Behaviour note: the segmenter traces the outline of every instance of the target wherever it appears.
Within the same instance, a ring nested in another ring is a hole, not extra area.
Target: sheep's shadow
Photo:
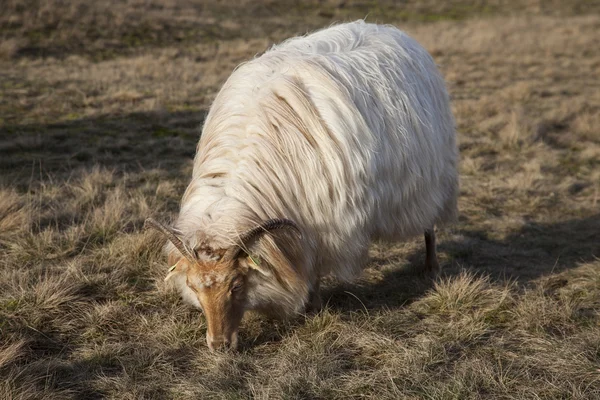
[[[335,311],[350,312],[367,312],[379,309],[390,309],[405,306],[421,296],[428,290],[433,287],[433,281],[430,277],[423,275],[419,269],[422,265],[409,265],[404,264],[382,273],[381,279],[376,282],[367,279],[361,278],[354,282],[346,283],[338,283],[331,281],[323,285],[322,296],[324,307]],[[368,268],[372,270],[382,268],[377,266]]]
[[[600,213],[588,217],[544,224],[532,222],[524,224],[520,229],[501,240],[489,239],[486,232],[459,228],[452,234],[441,235],[438,246],[442,267],[440,278],[452,277],[465,270],[488,276],[495,282],[514,281],[523,286],[529,285],[538,278],[578,267],[582,264],[597,259],[600,255]],[[420,297],[433,286],[433,282],[422,274],[425,252],[424,242],[405,255],[401,249],[388,251],[389,256],[384,258],[374,257],[362,278],[353,283],[328,282],[321,293],[327,307],[344,312],[367,310],[390,309],[402,307]],[[369,275],[378,275],[378,279],[369,279]]]
[[[528,223],[502,240],[489,239],[485,232],[460,228],[439,236],[438,248],[442,269],[439,279],[451,278],[466,270],[477,274],[489,276],[493,282],[502,283],[511,280],[522,286],[529,285],[538,278],[577,267],[581,264],[595,260],[600,254],[600,241],[596,239],[600,233],[600,213],[586,218],[568,220],[550,224]],[[434,286],[434,281],[424,273],[425,246],[423,239],[417,240],[409,246],[412,250],[406,251],[404,247],[391,244],[380,248],[381,254],[373,256],[362,276],[354,282],[342,283],[330,278],[325,278],[322,283],[321,295],[324,309],[344,314],[351,313],[368,313],[381,310],[401,308],[420,298]],[[245,351],[261,345],[279,343],[304,324],[313,314],[309,314],[284,321],[263,317],[253,318],[243,329],[247,331],[240,343],[240,350]]]
[[[478,230],[461,230],[455,237],[440,243],[439,250],[447,255],[450,262],[446,274],[454,274],[464,268],[489,275],[493,280],[500,281],[511,279],[522,285],[526,285],[543,276],[575,268],[584,263],[590,262],[600,257],[600,214],[595,214],[582,218],[578,218],[549,223],[527,222],[518,230],[508,235],[502,240],[489,239],[486,232]]]

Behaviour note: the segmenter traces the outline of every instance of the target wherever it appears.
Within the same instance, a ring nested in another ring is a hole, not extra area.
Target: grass
[[[595,398],[600,396],[600,83],[597,33],[600,26],[599,2],[478,1],[336,2],[241,2],[234,7],[224,2],[167,1],[32,1],[7,3],[0,22],[0,399],[158,398],[361,399]],[[151,216],[174,218],[189,177],[200,125],[217,90],[238,63],[264,51],[272,43],[298,33],[367,15],[370,21],[393,23],[410,33],[431,52],[447,80],[458,125],[461,156],[460,221],[440,234],[439,251],[444,274],[434,284],[423,281],[413,271],[423,264],[424,246],[420,238],[406,243],[372,245],[370,266],[354,285],[324,280],[325,309],[319,314],[282,322],[251,314],[242,322],[240,353],[210,353],[205,344],[205,321],[163,282],[167,267],[158,235],[141,232],[144,219]]]

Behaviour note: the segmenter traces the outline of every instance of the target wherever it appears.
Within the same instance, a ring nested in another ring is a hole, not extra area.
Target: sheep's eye
[[[237,280],[239,281],[234,282],[231,288],[232,293],[233,292],[236,292],[242,289],[243,283],[241,280]]]

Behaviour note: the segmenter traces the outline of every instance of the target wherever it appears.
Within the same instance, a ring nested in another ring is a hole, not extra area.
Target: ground
[[[137,399],[141,398],[290,399],[477,399],[600,398],[600,45],[600,5],[598,1],[440,1],[276,1],[111,0],[5,0],[0,21],[0,399]],[[323,295],[326,306],[320,313],[282,322],[251,314],[242,322],[239,353],[210,353],[205,344],[205,321],[162,281],[168,269],[158,234],[141,232],[144,219],[151,216],[167,222],[176,216],[180,199],[191,174],[191,164],[203,119],[214,96],[234,67],[284,38],[343,21],[366,17],[367,21],[391,23],[408,32],[430,51],[447,81],[457,122],[461,159],[460,221],[438,232],[442,276],[432,285],[414,273],[424,264],[423,238],[405,243],[373,244],[370,265],[353,285],[326,280]]]

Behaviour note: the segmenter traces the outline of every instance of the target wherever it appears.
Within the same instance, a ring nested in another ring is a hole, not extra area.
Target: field
[[[0,399],[490,399],[600,399],[600,35],[600,1],[529,0],[324,1],[108,0],[4,0],[0,17]],[[373,244],[370,264],[358,282],[343,285],[327,278],[323,289],[324,309],[317,314],[280,322],[251,314],[242,323],[238,353],[210,353],[205,342],[206,322],[163,281],[168,269],[158,234],[141,232],[144,219],[152,216],[164,221],[174,220],[190,171],[202,121],[216,92],[235,66],[284,38],[343,21],[365,18],[369,21],[391,23],[410,33],[430,51],[447,81],[457,122],[461,159],[460,221],[439,233],[438,247],[443,273],[435,283],[426,282],[415,272],[424,262],[423,238],[404,243]]]

